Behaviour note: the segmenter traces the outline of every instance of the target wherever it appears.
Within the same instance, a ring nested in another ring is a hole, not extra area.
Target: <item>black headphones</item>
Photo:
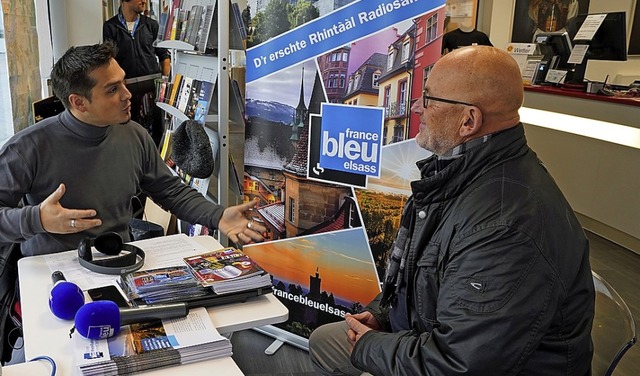
[[[130,244],[123,244],[123,240],[119,234],[114,232],[110,232],[99,235],[95,238],[84,238],[80,243],[78,247],[78,258],[81,265],[90,270],[97,273],[115,275],[120,275],[130,273],[139,269],[143,266],[145,257],[144,251],[138,247]],[[97,260],[93,261],[92,250],[93,246],[100,252],[106,255],[113,256],[119,255],[123,251],[128,252],[121,256]]]

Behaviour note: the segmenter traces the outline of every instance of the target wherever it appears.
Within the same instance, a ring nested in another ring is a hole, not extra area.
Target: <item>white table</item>
[[[68,334],[74,322],[57,319],[49,310],[48,299],[51,288],[51,272],[43,256],[24,257],[18,262],[21,299],[25,356],[27,360],[44,354],[54,359],[57,365],[57,375],[78,375],[78,369],[74,366],[73,341]],[[208,308],[208,312],[214,324],[220,333],[227,333],[286,321],[288,317],[288,310],[280,301],[270,294],[248,299],[245,303],[235,303]],[[179,374],[199,374],[204,369],[216,370],[216,374],[228,376],[243,375],[231,357],[223,358],[179,366]],[[41,365],[32,365],[28,363],[3,368],[3,374],[24,369],[26,373],[18,373],[33,375],[50,375],[50,366],[45,362]],[[211,250],[221,248],[220,244],[210,236],[196,237],[197,242]],[[152,375],[175,375],[177,370],[174,366],[142,373]],[[44,373],[31,372],[42,369]]]

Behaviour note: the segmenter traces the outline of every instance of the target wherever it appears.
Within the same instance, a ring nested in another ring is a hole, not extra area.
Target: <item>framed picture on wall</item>
[[[588,13],[589,5],[589,0],[516,0],[515,5],[511,41],[518,43],[531,43],[537,33],[542,32],[568,31],[570,35],[574,35],[577,30],[573,30],[574,26],[571,21],[579,14],[584,14]]]

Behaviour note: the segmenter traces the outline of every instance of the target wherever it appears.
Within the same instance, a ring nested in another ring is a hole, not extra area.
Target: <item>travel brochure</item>
[[[118,283],[130,301],[136,303],[151,304],[175,301],[184,301],[199,297],[212,296],[211,292],[220,295],[252,290],[271,286],[271,276],[247,255],[238,249],[230,247],[182,258],[186,264],[181,265],[136,271],[122,276]]]
[[[271,284],[270,275],[253,260],[247,255],[240,250],[232,247],[222,249],[190,257],[185,257],[184,261],[190,269],[192,274],[200,283],[203,286],[211,287],[217,293],[225,293],[245,290],[253,288],[262,287]]]
[[[178,301],[187,297],[194,297],[207,295],[208,290],[200,285],[197,280],[193,277],[188,267],[184,266],[176,266],[146,270],[141,270],[121,276],[121,286],[130,300],[141,299],[147,304],[151,304],[163,302]]]
[[[75,333],[74,342],[77,366],[83,376],[98,375],[128,375],[148,370],[191,363],[199,361],[227,357],[232,355],[232,347],[229,339],[221,335],[212,323],[205,307],[191,309],[186,317],[144,323],[132,324],[125,328],[116,336],[108,339],[95,340],[87,339]]]

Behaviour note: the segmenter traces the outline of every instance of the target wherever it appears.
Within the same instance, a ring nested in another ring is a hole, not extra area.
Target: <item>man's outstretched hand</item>
[[[258,200],[254,200],[247,203],[229,207],[225,209],[218,225],[218,229],[230,239],[233,243],[245,244],[253,242],[260,242],[264,240],[263,234],[266,230],[265,226],[259,222],[253,219],[254,214],[253,211],[258,204]]]

